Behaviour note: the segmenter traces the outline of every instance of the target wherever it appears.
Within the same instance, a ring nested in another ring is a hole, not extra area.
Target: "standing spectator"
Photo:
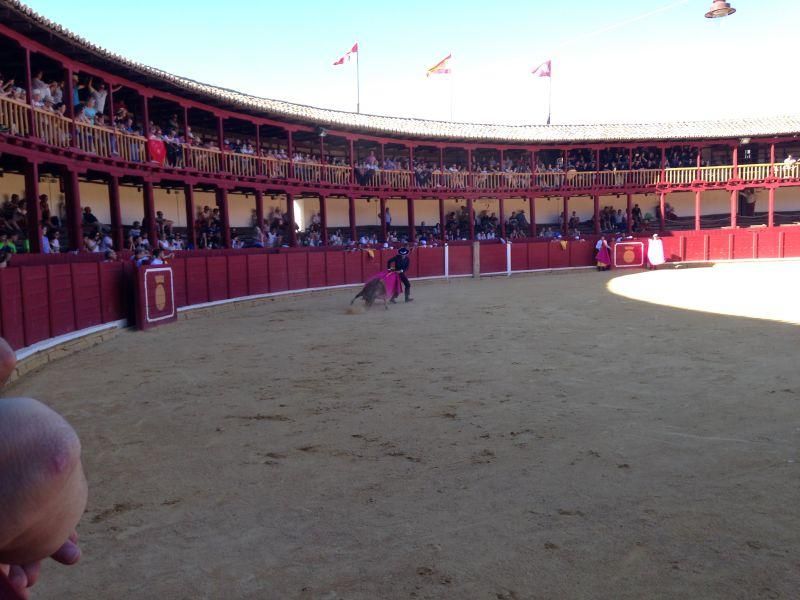
[[[51,248],[50,241],[48,235],[48,228],[45,224],[42,227],[41,252],[44,254],[51,254]]]

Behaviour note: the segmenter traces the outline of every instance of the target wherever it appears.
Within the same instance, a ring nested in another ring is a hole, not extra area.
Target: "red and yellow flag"
[[[452,54],[447,54],[449,55],[432,67],[427,70],[426,77],[430,77],[432,75],[441,74],[443,75],[452,73],[448,62],[452,59]]]

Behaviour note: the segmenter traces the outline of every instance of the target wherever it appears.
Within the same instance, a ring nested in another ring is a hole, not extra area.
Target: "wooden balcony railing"
[[[85,123],[76,122],[75,127],[76,135],[75,146],[84,152],[104,157],[110,157],[119,155],[118,146],[116,138],[116,134],[114,130]]]
[[[474,186],[479,189],[498,189],[503,187],[503,182],[505,173],[493,172],[491,173],[477,173],[473,174]]]
[[[323,181],[330,184],[342,186],[350,185],[351,177],[351,170],[348,166],[332,165],[322,165],[322,171]]]
[[[733,178],[733,166],[712,166],[710,167],[702,167],[699,171],[701,181],[713,183],[724,183]]]
[[[0,97],[0,128],[6,133],[13,135],[24,136],[28,136],[30,132],[29,112],[30,108],[27,104],[4,97]]]
[[[779,164],[775,166],[775,172],[776,176],[781,178],[788,179],[790,178],[795,179],[800,177],[800,165],[796,163],[790,165],[784,164]]]
[[[41,109],[34,109],[34,124],[37,137],[49,145],[59,147],[69,147],[71,138],[71,120],[58,114]]]
[[[698,169],[694,167],[690,167],[688,168],[669,168],[665,170],[666,176],[666,182],[673,185],[687,185],[696,180],[698,173]]]
[[[274,179],[287,179],[289,175],[289,167],[290,161],[277,159],[273,157],[269,156],[259,158],[259,175]]]
[[[413,173],[409,171],[393,170],[383,170],[378,172],[380,173],[380,182],[383,187],[395,189],[407,189],[412,187]]]
[[[626,171],[626,179],[628,184],[641,187],[655,186],[660,182],[661,176],[661,170],[657,169],[643,169],[639,170]]]
[[[544,172],[535,174],[536,186],[543,189],[561,188],[565,179],[565,174],[558,172]]]
[[[317,183],[322,181],[322,165],[313,163],[297,162],[293,162],[294,172],[294,177],[300,181],[312,183]]]
[[[505,173],[505,187],[512,189],[528,189],[531,185],[532,177],[530,173]],[[461,175],[468,175],[465,173]]]
[[[146,140],[144,137],[116,131],[113,135],[112,140],[112,146],[115,141],[117,147],[117,151],[121,159],[131,162],[146,162]]]
[[[186,166],[195,170],[207,173],[217,173],[220,171],[221,157],[222,152],[218,149],[210,149],[184,145],[184,162]]]
[[[747,164],[738,166],[738,175],[740,180],[763,180],[769,178],[771,175],[771,169],[772,165],[768,164]]]
[[[256,156],[244,154],[225,152],[224,159],[225,171],[234,175],[242,177],[255,177],[259,175],[259,162]]]

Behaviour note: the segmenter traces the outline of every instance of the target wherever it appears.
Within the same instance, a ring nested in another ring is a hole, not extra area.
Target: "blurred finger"
[[[60,563],[67,565],[71,565],[77,563],[81,556],[81,551],[78,545],[70,539],[61,546],[51,557],[51,558]]]
[[[26,600],[29,598],[28,589],[28,582],[27,577],[23,568],[17,565],[11,565],[8,576],[8,582],[21,599]]]
[[[22,569],[24,570],[27,580],[27,587],[29,588],[35,585],[37,581],[40,574],[41,568],[41,561],[35,561],[37,562],[22,565]]]

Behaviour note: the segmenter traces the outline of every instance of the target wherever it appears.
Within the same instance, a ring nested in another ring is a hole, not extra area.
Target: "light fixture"
[[[709,11],[705,13],[705,17],[711,19],[729,16],[735,13],[736,9],[732,7],[730,3],[723,0],[714,0]]]
[[[743,137],[745,138],[741,138],[740,142],[742,145],[746,145],[750,143],[751,142],[751,138],[747,137]]]

